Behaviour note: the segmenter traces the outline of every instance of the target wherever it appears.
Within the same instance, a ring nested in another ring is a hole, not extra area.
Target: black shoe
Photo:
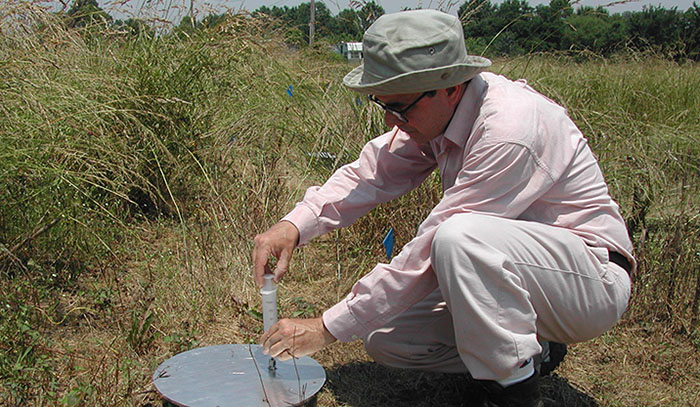
[[[532,377],[510,386],[504,387],[494,381],[478,381],[484,389],[486,399],[483,407],[543,407],[544,403],[541,395],[539,381],[539,374],[536,370]]]
[[[567,345],[565,344],[553,342],[542,342],[542,353],[533,357],[535,364],[535,368],[540,374],[540,376],[547,376],[561,364],[567,353]]]

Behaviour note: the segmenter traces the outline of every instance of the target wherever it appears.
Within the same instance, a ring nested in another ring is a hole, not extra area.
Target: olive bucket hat
[[[463,30],[460,20],[455,16],[438,11],[425,9],[400,12],[381,16],[368,28],[363,37],[363,63],[345,76],[343,81],[346,86],[360,93],[380,95],[415,93],[451,87],[467,81],[491,65],[491,61],[482,57],[468,55],[465,44]]]

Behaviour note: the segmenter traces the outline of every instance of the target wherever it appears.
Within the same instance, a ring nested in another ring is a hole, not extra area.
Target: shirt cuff
[[[362,329],[362,325],[357,321],[348,308],[347,301],[343,300],[323,313],[323,321],[326,328],[339,342],[348,342],[363,338],[367,333]]]
[[[303,246],[317,236],[318,226],[318,219],[311,209],[301,204],[297,204],[297,206],[281,220],[290,221],[299,231],[299,239],[298,246]]]

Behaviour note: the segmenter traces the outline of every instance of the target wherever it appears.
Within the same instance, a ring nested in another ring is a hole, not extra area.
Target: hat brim
[[[364,73],[364,65],[360,65],[351,71],[344,77],[343,82],[347,87],[357,92],[366,94],[385,95],[415,93],[447,88],[461,84],[471,79],[491,65],[491,61],[485,58],[476,56],[468,56],[464,62],[452,65],[406,73],[382,80],[375,80],[369,75]]]

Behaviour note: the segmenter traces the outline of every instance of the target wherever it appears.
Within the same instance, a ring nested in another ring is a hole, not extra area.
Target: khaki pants
[[[599,336],[615,324],[626,309],[630,296],[631,282],[625,270],[609,261],[607,249],[589,247],[577,236],[565,229],[532,222],[513,220],[475,214],[460,214],[452,217],[441,225],[432,243],[431,262],[439,283],[439,288],[384,327],[369,334],[365,340],[366,351],[378,362],[389,366],[455,373],[468,371],[475,379],[502,380],[512,376],[523,362],[541,352],[539,341],[570,343],[583,341]]]

